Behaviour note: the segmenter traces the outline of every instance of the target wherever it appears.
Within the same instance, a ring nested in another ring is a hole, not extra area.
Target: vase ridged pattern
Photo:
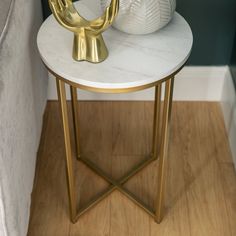
[[[151,33],[160,29],[166,25],[171,19],[175,11],[176,5],[176,0],[120,0],[119,12],[117,17],[113,24],[113,26],[121,31],[132,34],[146,34]],[[101,5],[103,10],[110,4],[110,0],[101,0]]]

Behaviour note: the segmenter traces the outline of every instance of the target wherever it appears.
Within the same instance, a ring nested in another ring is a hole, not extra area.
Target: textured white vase
[[[120,7],[118,15],[116,19],[113,24],[113,26],[121,31],[132,34],[146,34],[151,33],[165,26],[171,19],[175,11],[176,5],[176,0],[120,0]],[[101,0],[101,5],[103,9],[110,4],[110,0]]]

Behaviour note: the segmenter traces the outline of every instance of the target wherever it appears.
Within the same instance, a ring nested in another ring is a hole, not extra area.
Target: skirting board
[[[223,113],[225,124],[226,129],[228,136],[230,146],[235,168],[236,170],[236,91],[233,83],[233,79],[229,70],[227,70],[223,87],[222,94],[222,98],[221,105]]]
[[[224,81],[225,76],[227,72],[227,66],[199,66],[195,67],[191,66],[187,66],[176,76],[175,83],[174,96],[174,100],[183,101],[221,101],[221,97]],[[143,91],[124,94],[106,94],[96,93],[78,90],[78,96],[79,100],[107,100],[111,101],[120,100],[125,100],[129,101],[136,100],[154,100],[154,89],[147,89]],[[48,100],[57,100],[57,96],[55,82],[52,75],[49,75]],[[68,86],[67,88],[68,94],[67,98],[70,99]]]

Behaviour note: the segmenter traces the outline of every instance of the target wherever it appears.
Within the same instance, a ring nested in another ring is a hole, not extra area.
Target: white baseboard
[[[221,105],[223,113],[225,124],[225,125],[227,132],[230,146],[233,159],[235,167],[236,169],[236,91],[233,83],[233,79],[229,70],[227,70],[227,71],[222,92],[222,98]]]
[[[174,96],[174,100],[183,101],[181,100],[192,101],[221,101],[221,97],[224,81],[225,75],[227,71],[227,66],[214,67],[212,66],[202,66],[196,67],[190,66],[184,68],[176,77],[175,83]],[[88,92],[79,90],[78,92],[78,96],[80,100],[154,100],[154,89],[148,89],[143,91],[124,94],[105,94]],[[48,100],[57,100],[55,81],[50,74],[48,93]],[[68,90],[67,95],[68,93],[68,99],[70,98]]]

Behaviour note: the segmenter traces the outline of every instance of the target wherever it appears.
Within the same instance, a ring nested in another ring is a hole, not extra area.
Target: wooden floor
[[[173,104],[171,132],[168,165],[166,203],[166,210],[164,220],[159,225],[141,209],[120,193],[116,191],[80,218],[76,224],[70,223],[69,216],[66,184],[63,136],[60,117],[57,102],[49,102],[46,111],[42,136],[38,157],[34,188],[32,196],[32,205],[28,236],[169,236],[236,236],[236,176],[231,157],[219,104],[202,102],[177,102]],[[79,106],[80,130],[82,153],[92,161],[96,162],[102,169],[115,178],[120,177],[135,164],[146,158],[151,148],[153,102],[81,102]],[[94,196],[108,187],[107,183],[92,172],[85,166],[75,160],[78,196],[78,204],[81,206]],[[126,187],[149,205],[153,206],[155,195],[157,172],[157,163],[153,163],[127,183]]]

